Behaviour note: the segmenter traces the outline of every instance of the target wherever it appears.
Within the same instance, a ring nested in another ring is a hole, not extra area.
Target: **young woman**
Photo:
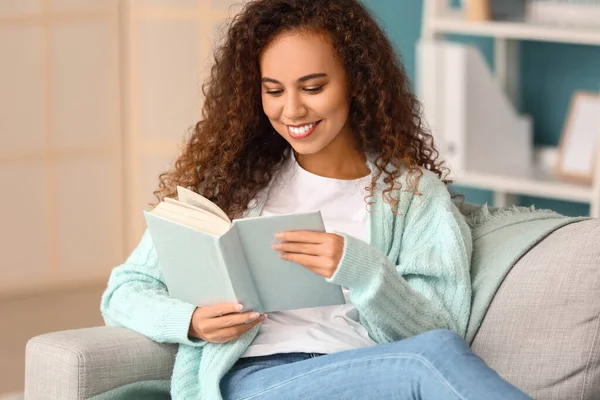
[[[232,22],[206,84],[203,114],[173,171],[161,176],[158,198],[174,195],[176,185],[193,188],[219,205],[232,217],[281,214],[321,210],[328,233],[301,231],[280,233],[272,251],[346,289],[346,305],[272,313],[268,316],[243,311],[243,304],[219,304],[200,308],[169,297],[148,232],[126,262],[114,270],[102,300],[102,311],[107,324],[125,326],[158,341],[180,344],[171,384],[173,399],[436,399],[524,399],[529,397],[500,378],[469,350],[463,340],[469,316],[471,293],[469,269],[472,246],[470,230],[451,198],[431,135],[423,129],[419,107],[404,70],[383,32],[358,0],[256,0],[248,3]]]

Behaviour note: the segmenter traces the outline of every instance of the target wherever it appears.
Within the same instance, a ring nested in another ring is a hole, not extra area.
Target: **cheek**
[[[338,93],[327,96],[323,96],[318,102],[314,104],[314,108],[321,116],[330,120],[333,122],[343,124],[347,118],[349,110],[349,101],[345,97]]]
[[[265,114],[271,120],[275,120],[279,118],[281,113],[281,108],[276,99],[274,99],[263,95],[262,100],[262,104],[263,110]]]

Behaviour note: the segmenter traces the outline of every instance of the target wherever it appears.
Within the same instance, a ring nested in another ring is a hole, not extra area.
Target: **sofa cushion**
[[[600,310],[600,219],[592,219],[565,226],[552,233],[521,258],[508,275],[495,296],[472,344],[473,350],[506,379],[537,399],[600,399],[600,340],[599,336]]]

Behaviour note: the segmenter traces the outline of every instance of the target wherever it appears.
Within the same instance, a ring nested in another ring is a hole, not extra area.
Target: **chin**
[[[323,148],[323,146],[314,144],[312,146],[311,144],[297,143],[290,142],[290,144],[295,152],[296,152],[301,155],[312,155],[320,152]]]

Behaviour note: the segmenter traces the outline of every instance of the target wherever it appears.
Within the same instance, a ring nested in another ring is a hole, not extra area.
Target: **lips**
[[[303,125],[299,126],[293,126],[287,125],[288,132],[291,137],[296,140],[305,139],[309,137],[314,131],[321,121],[316,121],[318,122]]]

